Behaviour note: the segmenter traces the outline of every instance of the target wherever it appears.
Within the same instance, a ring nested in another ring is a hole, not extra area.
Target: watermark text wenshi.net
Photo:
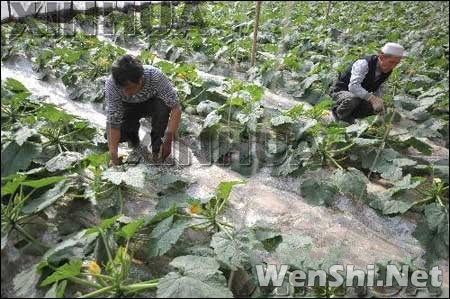
[[[417,289],[431,288],[440,288],[443,283],[443,272],[437,265],[428,271],[422,270],[411,271],[408,265],[403,265],[400,269],[395,265],[386,265],[386,271],[382,271],[382,275],[376,273],[376,269],[375,265],[367,265],[365,271],[359,269],[355,269],[354,265],[333,265],[327,271],[321,270],[301,270],[289,271],[289,265],[270,265],[256,265],[256,270],[259,286],[264,287],[270,286],[276,287],[275,291],[276,295],[283,296],[291,295],[289,290],[304,290],[308,287],[319,287],[338,288],[359,287],[363,288],[372,287],[385,287],[408,288],[413,287],[413,291],[410,295],[417,293]]]
[[[189,29],[191,25],[200,26],[204,24],[202,17],[202,1],[182,2],[163,1],[156,3],[141,3],[138,7],[134,1],[126,1],[122,2],[123,6],[117,7],[117,1],[103,1],[95,3],[95,1],[88,1],[84,2],[84,8],[74,7],[73,1],[45,1],[29,3],[25,3],[25,1],[8,1],[8,16],[14,19],[19,17],[19,19],[39,15],[46,16],[49,22],[61,22],[57,28],[58,34],[68,36],[73,36],[78,30],[83,30],[86,35],[94,35],[113,36],[117,33],[118,23],[124,22],[121,18],[117,19],[118,15],[110,15],[114,11],[121,11],[126,18],[128,24],[133,24],[132,26],[128,26],[124,32],[120,31],[122,35],[131,36],[137,36],[143,29],[147,34],[154,33],[165,34],[177,28]],[[82,29],[77,27],[77,20],[83,20],[83,15],[92,10],[96,10],[96,16],[95,29],[91,28]],[[50,31],[54,32],[56,28],[52,27]],[[48,22],[47,27],[54,26]],[[73,18],[74,14],[78,17]],[[38,34],[40,32],[35,28]]]

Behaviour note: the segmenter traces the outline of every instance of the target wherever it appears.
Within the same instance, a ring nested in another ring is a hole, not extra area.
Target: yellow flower
[[[188,210],[190,214],[198,214],[201,210],[200,206],[198,205],[193,205],[189,206]]]
[[[181,79],[184,79],[185,77],[185,73],[183,72],[181,72],[177,74],[177,77]]]
[[[443,181],[439,178],[434,178],[433,181],[435,184],[439,184]]]
[[[89,273],[94,274],[99,274],[101,273],[101,269],[100,267],[95,261],[91,261],[88,265],[88,269]]]
[[[102,59],[101,57],[98,61],[98,65],[103,68],[104,68],[108,67],[110,63],[108,59],[102,57]]]

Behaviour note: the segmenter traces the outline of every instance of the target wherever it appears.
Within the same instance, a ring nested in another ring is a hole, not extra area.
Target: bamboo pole
[[[7,1],[8,10],[9,16],[9,20],[11,20],[11,5],[10,1]]]
[[[326,14],[326,19],[328,19],[329,13],[331,9],[331,7],[332,1],[328,1],[328,4]]]
[[[261,6],[261,1],[256,1],[256,9],[255,20],[253,36],[253,41],[251,57],[251,66],[254,66],[256,58],[256,52],[257,38],[257,34],[259,25],[259,21]]]

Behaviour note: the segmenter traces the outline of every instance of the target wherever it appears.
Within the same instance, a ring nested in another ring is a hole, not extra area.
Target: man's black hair
[[[112,66],[112,76],[117,86],[122,87],[127,86],[128,82],[139,83],[139,79],[143,76],[143,72],[144,72],[142,64],[138,59],[131,55],[127,54],[119,58]]]

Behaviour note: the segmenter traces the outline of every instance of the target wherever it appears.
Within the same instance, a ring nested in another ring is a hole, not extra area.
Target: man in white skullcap
[[[365,117],[371,115],[384,113],[384,107],[382,98],[383,90],[383,84],[388,78],[394,69],[405,55],[404,49],[400,44],[389,42],[384,45],[378,55],[371,55],[358,60],[351,64],[345,72],[340,75],[331,92],[331,96],[335,102],[332,111],[335,118],[353,124],[355,119]]]

